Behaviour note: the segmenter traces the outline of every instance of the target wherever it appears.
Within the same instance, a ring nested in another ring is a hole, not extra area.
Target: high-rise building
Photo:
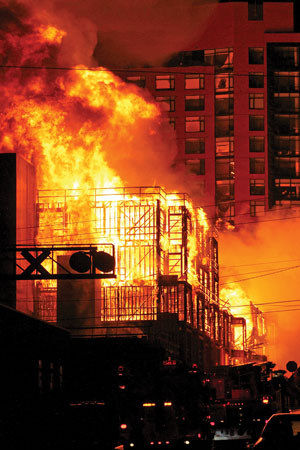
[[[122,71],[121,76],[125,79],[149,90],[165,112],[176,132],[178,151],[177,164],[184,164],[195,179],[200,202],[205,207],[209,217],[239,224],[255,220],[274,207],[300,206],[300,130],[299,125],[300,33],[295,32],[294,1],[220,1],[203,29],[199,30],[199,38],[187,48],[172,56],[162,67],[142,68]]]

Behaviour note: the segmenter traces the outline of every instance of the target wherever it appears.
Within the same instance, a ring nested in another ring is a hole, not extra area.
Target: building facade
[[[186,165],[197,186],[197,202],[203,206],[210,218],[239,225],[255,221],[273,207],[300,206],[299,103],[299,61],[300,33],[294,31],[294,5],[292,1],[272,2],[258,1],[223,1],[218,4],[208,21],[205,29],[199,30],[199,39],[188,48],[174,55],[161,67],[126,70],[119,75],[129,82],[133,82],[150,91],[175,129],[178,146],[177,163]]]

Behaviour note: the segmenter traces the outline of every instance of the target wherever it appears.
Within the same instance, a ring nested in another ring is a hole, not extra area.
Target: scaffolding
[[[165,192],[161,187],[143,187],[133,188],[124,187],[112,189],[66,190],[39,191],[37,209],[39,224],[39,244],[46,244],[48,239],[58,244],[107,243],[115,244],[117,279],[95,281],[94,317],[89,317],[85,328],[95,328],[116,327],[118,323],[125,327],[130,323],[156,321],[163,316],[184,324],[192,329],[209,337],[218,345],[229,344],[230,338],[228,333],[224,336],[224,315],[219,304],[218,271],[218,257],[217,240],[198,210],[193,207],[191,199],[185,194]],[[42,319],[59,321],[55,311],[54,304],[67,299],[54,298],[56,285],[39,285],[39,298],[48,304],[37,310]]]

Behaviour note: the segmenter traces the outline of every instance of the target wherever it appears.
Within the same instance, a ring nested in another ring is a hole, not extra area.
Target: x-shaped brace
[[[28,276],[34,272],[35,270],[41,274],[45,276],[49,276],[49,272],[40,264],[51,254],[50,250],[42,250],[40,254],[36,257],[35,257],[27,250],[22,250],[21,255],[31,264],[23,271],[22,275]]]

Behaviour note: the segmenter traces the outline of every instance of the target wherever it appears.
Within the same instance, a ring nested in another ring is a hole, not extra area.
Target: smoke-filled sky
[[[220,236],[219,245],[219,254],[222,278],[220,282],[221,287],[230,287],[231,285],[221,283],[249,279],[245,281],[240,281],[239,285],[244,289],[248,297],[264,311],[266,318],[270,318],[268,311],[280,311],[275,316],[278,326],[278,341],[276,346],[270,346],[267,350],[269,358],[277,363],[276,369],[285,369],[287,361],[294,360],[300,365],[299,327],[300,319],[300,294],[299,288],[300,272],[300,210],[288,209],[280,214],[270,213],[263,217],[257,225],[249,225],[239,232],[227,232]],[[260,276],[269,272],[277,272],[272,275]],[[272,304],[262,305],[270,302],[283,302]],[[298,299],[298,302],[284,302]],[[288,308],[293,311],[287,312]]]
[[[106,67],[126,67],[131,64],[158,64],[171,54],[189,45],[192,40],[201,33],[204,24],[212,12],[218,0],[115,0],[111,1],[103,0],[42,0],[23,0],[24,4],[30,6],[37,18],[43,23],[51,23],[67,32],[60,55],[61,62],[68,64],[84,64],[89,65],[93,62]]]

